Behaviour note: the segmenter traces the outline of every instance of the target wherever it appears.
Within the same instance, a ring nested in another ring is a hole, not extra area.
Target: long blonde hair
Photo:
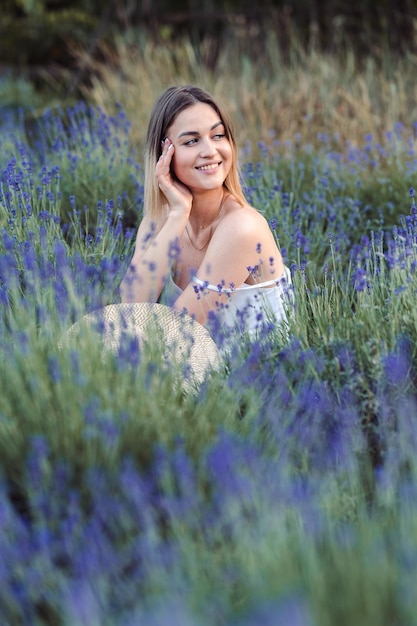
[[[156,164],[162,152],[161,143],[178,114],[185,109],[197,103],[204,103],[210,105],[217,113],[225,128],[225,134],[232,147],[232,164],[229,173],[224,182],[224,186],[242,206],[247,203],[242,189],[237,161],[237,150],[231,121],[223,109],[208,92],[201,88],[191,85],[171,87],[161,94],[154,106],[151,114],[147,132],[144,156],[144,171],[145,175],[144,190],[144,212],[157,222],[163,214],[166,201],[158,186],[155,175]]]

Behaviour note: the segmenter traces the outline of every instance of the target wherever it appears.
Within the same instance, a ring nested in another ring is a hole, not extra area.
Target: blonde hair
[[[166,201],[158,186],[155,175],[156,164],[162,152],[161,142],[166,137],[168,130],[180,112],[197,103],[204,103],[210,105],[217,113],[225,128],[225,134],[232,147],[232,164],[229,173],[224,182],[225,189],[230,192],[240,205],[246,205],[246,200],[242,189],[237,161],[237,150],[231,121],[223,109],[208,92],[201,88],[191,85],[171,87],[161,94],[154,106],[151,114],[147,132],[144,156],[144,171],[145,175],[144,190],[144,211],[157,222],[163,214]]]

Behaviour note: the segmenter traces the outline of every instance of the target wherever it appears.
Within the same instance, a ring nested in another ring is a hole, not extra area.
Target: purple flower
[[[357,267],[354,271],[352,276],[352,280],[355,290],[359,292],[364,291],[368,287],[367,274],[365,270],[361,267]]]

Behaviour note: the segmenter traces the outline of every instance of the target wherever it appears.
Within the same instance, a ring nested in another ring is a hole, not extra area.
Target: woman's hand
[[[169,215],[178,215],[178,217],[186,217],[188,220],[192,205],[192,194],[188,188],[172,176],[171,169],[171,165],[175,148],[173,144],[166,138],[163,143],[163,151],[157,163],[155,172],[159,187],[166,199],[169,206]]]
[[[171,173],[171,166],[174,148],[167,138],[163,144],[163,150],[156,166],[155,173],[160,190],[165,196],[168,207],[168,216],[160,216],[159,223],[155,225],[148,214],[145,214],[138,231],[135,249],[130,266],[120,286],[122,302],[157,302],[167,277],[171,270],[173,244],[177,245],[184,231],[191,209],[193,197],[189,189],[175,178]]]

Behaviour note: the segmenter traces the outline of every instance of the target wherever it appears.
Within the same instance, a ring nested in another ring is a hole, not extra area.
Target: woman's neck
[[[226,190],[222,187],[221,189],[194,196],[189,221],[193,230],[197,232],[209,228],[221,214],[227,194]]]

